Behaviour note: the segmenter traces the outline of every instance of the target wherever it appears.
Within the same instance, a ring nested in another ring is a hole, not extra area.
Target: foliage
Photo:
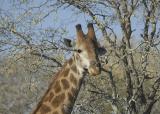
[[[48,85],[49,80],[54,72],[61,67],[67,55],[73,49],[69,49],[64,46],[62,39],[68,37],[74,37],[67,32],[66,27],[76,23],[82,19],[80,17],[84,16],[85,18],[83,23],[93,22],[97,30],[97,36],[101,37],[101,41],[107,50],[107,54],[101,58],[102,68],[102,75],[96,78],[86,76],[84,83],[74,107],[73,114],[125,114],[156,114],[160,113],[158,108],[160,96],[159,90],[160,88],[160,77],[159,73],[160,63],[159,45],[160,41],[160,2],[157,0],[81,0],[47,0],[43,1],[21,0],[15,0],[0,9],[0,62],[0,86],[0,113],[8,114],[11,113],[26,113],[30,112]],[[64,21],[60,21],[61,18],[68,15],[60,15],[60,19],[58,15],[62,13],[72,14],[69,18]]]

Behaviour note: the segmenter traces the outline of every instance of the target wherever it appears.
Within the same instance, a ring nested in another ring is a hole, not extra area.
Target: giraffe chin
[[[100,74],[101,72],[100,73],[100,68],[98,67],[93,67],[88,69],[89,75],[94,76],[96,76]]]

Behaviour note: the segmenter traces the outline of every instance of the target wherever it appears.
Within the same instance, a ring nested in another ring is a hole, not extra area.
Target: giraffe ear
[[[88,29],[87,38],[88,38],[92,40],[96,40],[96,38],[94,28],[92,23],[90,23],[87,25]]]
[[[98,53],[101,57],[103,55],[108,51],[103,47],[98,47]]]
[[[70,48],[75,46],[75,42],[74,42],[70,39],[64,38],[64,42],[65,46]]]
[[[65,46],[70,47],[72,47],[72,42],[71,44],[72,41],[70,39],[64,38],[64,42]]]

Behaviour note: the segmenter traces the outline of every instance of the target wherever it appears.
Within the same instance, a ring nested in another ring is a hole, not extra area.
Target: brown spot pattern
[[[53,97],[54,97],[54,93],[52,92],[48,93],[50,94],[44,99],[45,102],[49,101],[50,103]]]
[[[58,111],[51,113],[53,114],[60,114],[57,112]]]
[[[69,87],[69,83],[66,79],[62,79],[61,81],[64,89],[68,89]]]
[[[71,67],[72,71],[75,71],[73,72],[77,73],[77,70],[76,65],[72,65]]]
[[[69,72],[69,68],[66,68],[63,72],[63,76],[66,77],[67,77]]]
[[[41,108],[40,109],[41,114],[43,114],[47,113],[51,111],[50,107],[46,106],[48,105],[42,104]]]
[[[55,93],[59,93],[61,90],[60,82],[58,81],[57,80],[54,86]]]
[[[55,97],[52,102],[52,106],[56,108],[57,107],[63,102],[65,98],[65,94],[64,93],[60,94],[60,95]]]
[[[71,72],[70,77],[70,81],[75,85],[77,85],[77,80]]]

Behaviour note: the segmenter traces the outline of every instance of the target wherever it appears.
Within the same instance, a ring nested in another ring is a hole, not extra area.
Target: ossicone
[[[78,40],[79,40],[83,39],[84,35],[82,28],[80,24],[77,24],[76,27],[77,36]]]
[[[94,28],[92,23],[90,23],[87,25],[88,29],[87,38],[93,39],[92,40],[96,38]]]

